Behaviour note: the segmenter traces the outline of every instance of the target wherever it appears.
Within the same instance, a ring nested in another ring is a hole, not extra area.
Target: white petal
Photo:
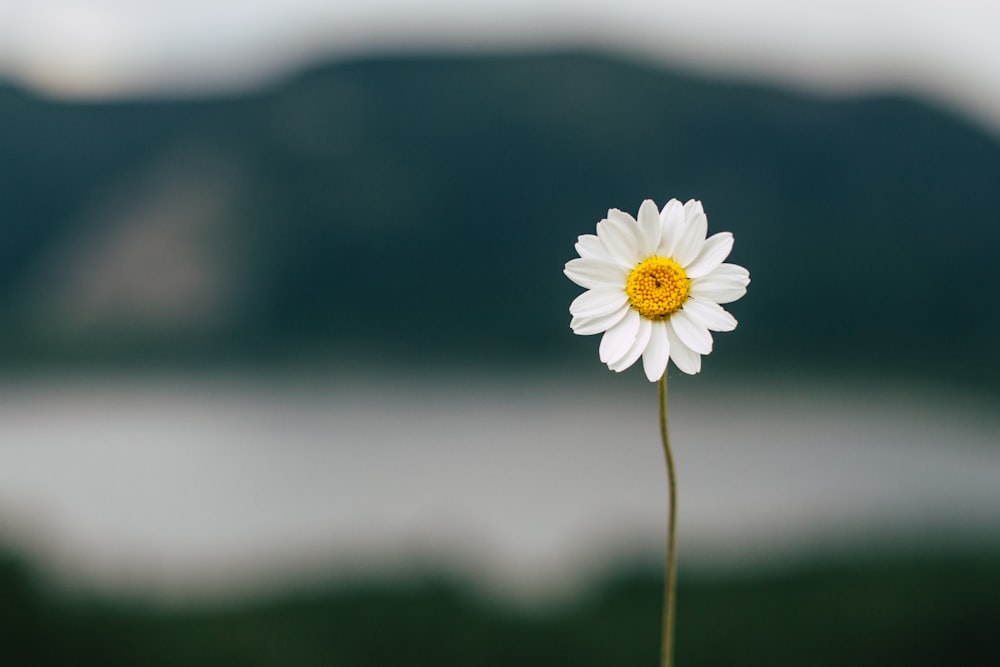
[[[642,204],[639,210],[638,217],[639,234],[642,240],[641,251],[643,258],[655,255],[660,241],[661,234],[661,230],[659,218],[659,213],[654,202],[647,199]]]
[[[580,235],[575,247],[581,258],[589,258],[601,260],[609,263],[613,261],[603,243],[596,235]]]
[[[668,257],[672,256],[673,249],[680,230],[684,223],[684,206],[676,199],[671,199],[663,208],[660,214],[661,232],[661,239],[656,254],[663,257]]]
[[[630,309],[630,304],[625,304],[619,309],[610,314],[598,317],[573,317],[570,324],[571,328],[576,335],[592,335],[606,331],[607,329],[621,321]]]
[[[734,301],[746,294],[746,286],[750,283],[749,273],[745,268],[732,264],[722,264],[704,277],[692,279],[690,295],[706,300],[710,300],[720,304]]]
[[[653,322],[643,317],[640,317],[638,330],[634,341],[632,345],[625,355],[617,362],[608,364],[610,369],[616,372],[621,372],[632,366],[645,350],[649,342]]]
[[[672,256],[681,266],[688,266],[697,258],[705,243],[707,232],[707,218],[700,210],[689,214],[686,210],[686,224],[682,227],[673,249]]]
[[[564,269],[564,274],[579,286],[590,289],[612,287],[624,287],[628,272],[622,267],[591,258],[576,258],[567,262]]]
[[[681,309],[711,331],[725,332],[734,330],[737,325],[737,321],[731,314],[716,303],[698,298],[690,298]]]
[[[599,317],[603,315],[608,315],[616,311],[628,301],[628,295],[620,288],[607,288],[586,291],[575,299],[570,306],[570,313],[576,317]]]
[[[643,356],[643,365],[645,373],[649,381],[656,382],[660,380],[666,370],[670,354],[670,346],[667,334],[666,324],[661,321],[651,322],[651,335]]]
[[[725,263],[720,265],[704,277],[709,278],[723,277],[728,278],[737,278],[745,280],[745,284],[749,283],[749,271],[745,268],[735,264]]]
[[[679,310],[671,315],[667,323],[668,328],[672,328],[677,337],[690,349],[700,354],[708,354],[712,351],[713,343],[712,337],[707,328],[683,310]]]
[[[704,214],[703,206],[701,200],[689,199],[684,205],[685,216],[690,219],[697,214]]]
[[[684,267],[689,278],[694,278],[704,276],[718,267],[731,252],[734,241],[733,235],[728,232],[720,232],[707,239],[704,244],[701,251],[693,262],[689,265]]]
[[[746,287],[740,285],[707,282],[696,285],[692,283],[691,296],[699,298],[713,301],[718,304],[724,304],[736,301],[743,297],[746,293]]]
[[[637,311],[630,309],[622,320],[607,330],[602,339],[599,350],[599,356],[601,361],[609,364],[620,360],[628,351],[635,340],[639,327],[641,317]]]
[[[637,228],[637,221],[631,214],[616,208],[608,209],[607,219],[615,222],[634,232]]]
[[[669,321],[666,330],[667,336],[670,346],[670,355],[678,369],[685,373],[692,375],[696,374],[700,371],[701,365],[701,356],[687,347],[683,343],[669,326]]]
[[[631,269],[639,263],[640,247],[637,222],[628,214],[616,209],[610,209],[607,218],[597,224],[597,234],[613,258],[624,267]]]

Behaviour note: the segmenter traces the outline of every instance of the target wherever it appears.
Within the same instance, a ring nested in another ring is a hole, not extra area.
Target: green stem
[[[667,378],[665,372],[659,382],[659,409],[661,437],[665,456],[668,478],[669,504],[666,564],[663,615],[661,667],[671,667],[673,660],[673,637],[676,590],[676,478],[673,458],[668,435],[667,408]]]

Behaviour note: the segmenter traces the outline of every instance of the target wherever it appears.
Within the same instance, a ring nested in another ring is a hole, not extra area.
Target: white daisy
[[[574,282],[587,290],[570,304],[571,327],[577,335],[604,333],[599,350],[600,360],[619,373],[642,357],[646,376],[652,383],[661,379],[671,358],[684,373],[695,374],[701,370],[701,356],[711,352],[713,344],[711,331],[731,331],[738,325],[734,317],[719,305],[742,298],[750,281],[747,269],[724,261],[731,251],[734,240],[730,232],[720,232],[706,239],[707,219],[700,201],[691,200],[684,204],[673,198],[658,212],[654,202],[646,199],[639,209],[638,220],[617,209],[609,210],[607,218],[597,224],[597,235],[581,235],[575,247],[580,256],[565,263],[565,274]]]

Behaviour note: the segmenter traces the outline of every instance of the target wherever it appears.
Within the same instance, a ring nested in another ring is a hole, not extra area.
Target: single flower
[[[701,367],[701,356],[710,353],[714,344],[711,332],[733,331],[738,321],[720,305],[742,298],[750,281],[746,268],[725,262],[735,242],[731,233],[724,231],[707,238],[707,219],[700,201],[691,200],[684,204],[673,198],[659,212],[653,200],[643,201],[637,219],[617,209],[609,209],[607,217],[597,224],[597,234],[580,236],[575,247],[580,256],[566,263],[564,272],[575,284],[588,289],[570,304],[572,330],[578,335],[604,334],[599,349],[600,360],[617,373],[631,367],[641,356],[646,377],[654,383],[664,375],[669,359],[684,373],[697,374]]]

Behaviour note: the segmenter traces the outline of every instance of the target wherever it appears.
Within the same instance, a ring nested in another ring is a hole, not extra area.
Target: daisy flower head
[[[614,208],[597,225],[596,234],[581,235],[575,247],[580,256],[566,263],[564,273],[575,283],[587,290],[570,304],[571,328],[577,335],[603,334],[599,350],[600,360],[619,373],[642,357],[645,374],[652,383],[663,377],[670,359],[687,375],[700,372],[702,356],[712,352],[712,332],[733,331],[738,321],[720,305],[742,298],[750,281],[746,268],[725,262],[735,242],[730,232],[721,232],[707,238],[707,219],[700,201],[671,199],[660,211],[652,200],[643,201],[637,218]]]

